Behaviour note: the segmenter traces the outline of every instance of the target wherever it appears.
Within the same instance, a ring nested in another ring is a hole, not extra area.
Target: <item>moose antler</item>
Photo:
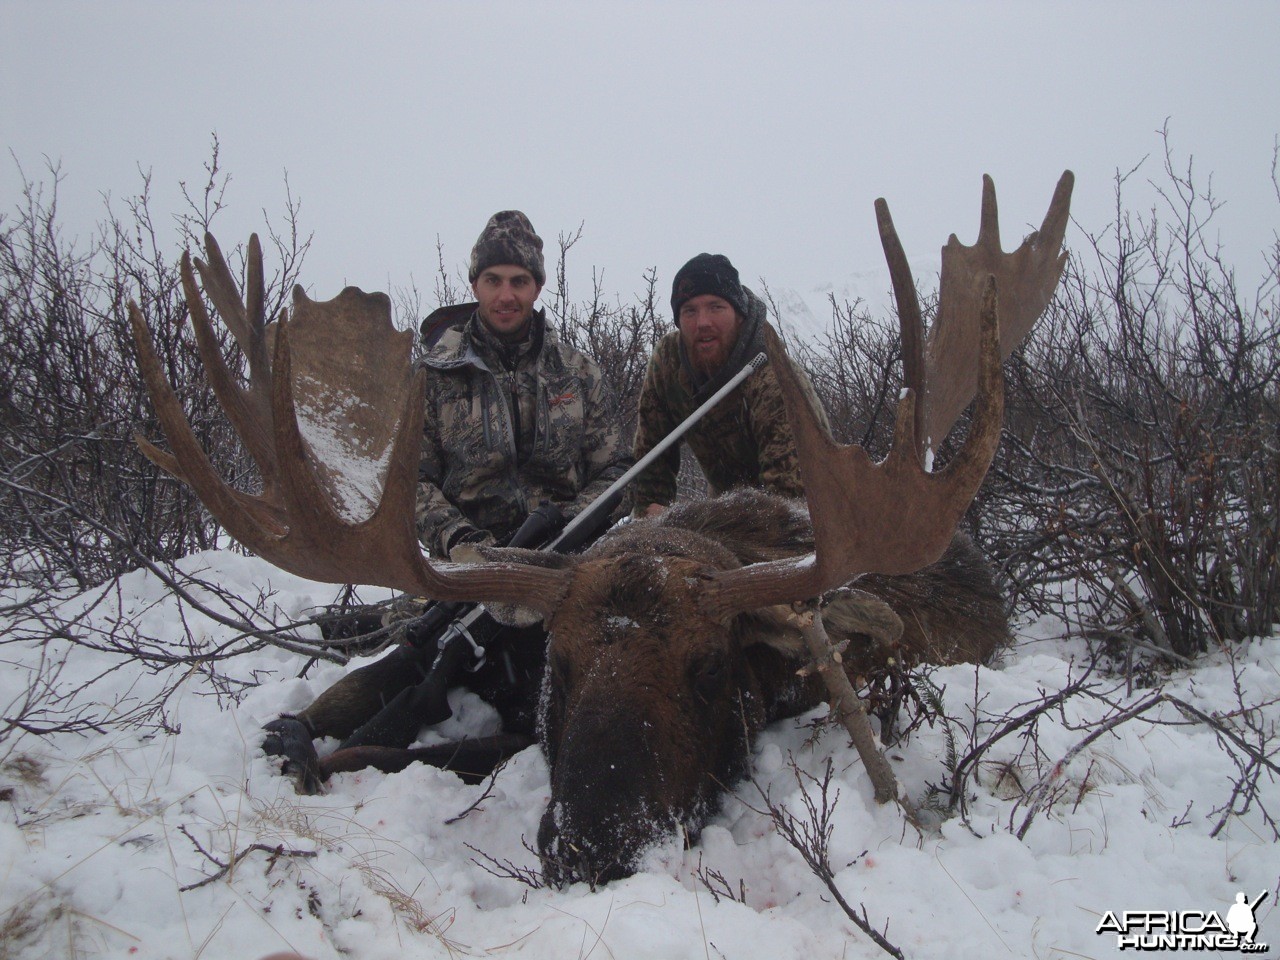
[[[195,438],[165,375],[140,310],[129,304],[140,366],[173,454],[138,440],[154,462],[193,487],[212,515],[245,547],[285,570],[319,581],[384,585],[435,599],[509,603],[552,615],[573,576],[569,571],[516,563],[432,564],[421,554],[413,524],[424,385],[409,363],[412,334],[393,331],[387,296],[348,288],[331,301],[316,303],[295,287],[292,314],[266,324],[261,248],[254,236],[248,247],[248,297],[242,297],[214,239],[205,235],[209,265],[195,261],[205,289],[248,359],[249,387],[242,388],[224,362],[188,258],[183,257],[182,278],[198,346],[218,398],[262,473],[263,489],[256,495],[233,490],[216,473]],[[814,555],[709,574],[703,603],[712,616],[813,597],[867,572],[910,573],[938,559],[984,476],[998,444],[1003,407],[1000,363],[1044,309],[1060,276],[1072,177],[1067,171],[1060,181],[1042,228],[1011,255],[1000,251],[994,188],[986,177],[978,244],[965,248],[953,236],[944,250],[939,315],[925,347],[913,282],[885,204],[877,202],[878,220],[903,323],[904,365],[908,389],[900,403],[892,452],[876,465],[861,448],[839,446],[820,425],[786,363],[773,363],[796,436],[815,538]],[[920,463],[925,448],[942,439],[975,392],[979,394],[967,441],[943,471],[933,474]],[[769,330],[766,347],[776,359],[783,347]]]
[[[262,474],[262,494],[236,492],[219,476],[200,447],[164,373],[149,330],[137,306],[130,302],[130,318],[143,376],[173,454],[167,454],[139,436],[142,451],[165,470],[189,484],[228,533],[249,550],[290,573],[325,582],[378,584],[437,599],[520,603],[546,613],[552,609],[566,586],[565,572],[513,564],[432,564],[424,557],[416,539],[414,513],[424,390],[423,374],[411,368],[412,333],[393,330],[388,297],[349,286],[331,301],[314,302],[295,286],[291,316],[266,325],[261,249],[255,234],[248,247],[247,296],[244,301],[213,236],[205,234],[209,265],[196,260],[203,286],[248,359],[249,387],[242,389],[224,361],[194,278],[190,256],[182,257],[182,279],[197,344],[216,395]]]
[[[702,603],[709,614],[720,619],[738,611],[813,597],[865,573],[899,574],[913,571],[938,560],[981,483],[998,446],[1003,410],[1002,361],[1044,310],[1059,279],[1065,259],[1059,252],[1067,221],[1073,177],[1069,170],[1061,177],[1042,227],[1010,255],[1000,250],[994,184],[985,176],[979,242],[966,248],[953,235],[944,250],[938,317],[924,350],[920,309],[905,257],[883,200],[875,205],[902,321],[907,388],[899,405],[892,449],[884,461],[875,465],[862,447],[837,444],[819,422],[787,363],[773,363],[794,432],[815,539],[814,555],[713,573]],[[941,441],[975,393],[979,394],[966,442],[941,472],[929,472],[920,460],[928,445]],[[782,346],[771,329],[765,339],[771,358],[780,357]]]
[[[903,344],[905,385],[916,391],[916,436],[922,451],[941,443],[973,396],[978,384],[981,305],[986,276],[994,277],[1000,300],[999,320],[1002,361],[1008,357],[1042,314],[1057,287],[1067,255],[1061,248],[1067,226],[1074,176],[1067,170],[1060,178],[1040,229],[1029,235],[1012,255],[1001,250],[995,188],[992,179],[984,174],[979,233],[974,246],[964,246],[953,233],[942,251],[938,312],[925,342],[922,315],[911,271],[884,199],[876,200],[875,210],[899,313]]]

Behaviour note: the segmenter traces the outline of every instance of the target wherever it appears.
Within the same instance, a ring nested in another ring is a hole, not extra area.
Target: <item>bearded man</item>
[[[649,361],[641,393],[633,454],[639,460],[762,350],[766,310],[764,303],[740,282],[738,271],[724,255],[702,253],[688,261],[674,276],[671,301],[677,328],[660,339]],[[712,497],[735,487],[751,486],[789,497],[802,497],[804,492],[795,445],[777,380],[768,364],[741,383],[683,437],[707,479]],[[657,515],[676,499],[681,447],[674,444],[632,484],[633,516]],[[791,364],[825,426],[825,416],[806,375],[786,356],[777,361]]]

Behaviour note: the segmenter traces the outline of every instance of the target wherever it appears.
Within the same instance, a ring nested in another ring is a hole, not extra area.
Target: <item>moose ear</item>
[[[854,636],[868,636],[876,645],[889,647],[901,637],[903,626],[901,618],[885,601],[865,591],[843,586],[824,595],[821,609],[825,628],[832,640],[838,643]],[[799,630],[792,624],[791,609],[783,604],[750,611],[745,616],[751,625],[742,634],[751,643],[763,643],[792,658],[806,657],[805,644]]]
[[[882,646],[891,646],[901,638],[904,626],[900,617],[885,601],[866,591],[850,587],[842,587],[828,592],[823,598],[821,607],[824,625],[829,635],[838,640],[857,634],[864,634]]]
[[[784,604],[755,609],[741,614],[739,634],[745,646],[763,644],[792,659],[799,659],[805,656],[805,644],[800,632],[791,622],[791,609]]]

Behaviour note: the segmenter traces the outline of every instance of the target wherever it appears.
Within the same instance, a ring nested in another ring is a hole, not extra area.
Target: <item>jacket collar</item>
[[[498,345],[479,332],[482,322],[477,315],[475,302],[452,306],[435,311],[424,320],[421,328],[427,349],[422,361],[426,367],[444,370],[470,365],[486,370],[502,369],[497,355]],[[554,336],[546,321],[544,309],[540,308],[533,312],[528,349],[540,357],[546,344],[555,342]]]

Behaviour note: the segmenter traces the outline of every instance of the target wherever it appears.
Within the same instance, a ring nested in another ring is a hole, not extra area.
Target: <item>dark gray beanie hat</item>
[[[729,302],[742,317],[748,314],[747,296],[740,282],[738,271],[724,255],[701,253],[690,260],[676,272],[673,282],[671,301],[674,321],[678,323],[680,310],[683,304],[694,297],[705,294],[712,294]]]
[[[539,286],[545,285],[546,277],[543,254],[543,241],[535,232],[528,218],[521,211],[509,210],[495,213],[489,220],[472,250],[469,271],[469,280],[473,283],[486,268],[497,265],[512,265],[522,267],[530,271]]]

